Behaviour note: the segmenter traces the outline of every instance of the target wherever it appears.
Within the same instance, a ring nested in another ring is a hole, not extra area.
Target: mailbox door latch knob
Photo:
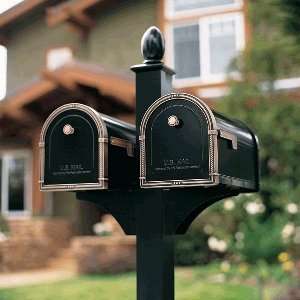
[[[66,135],[70,135],[74,133],[74,128],[69,124],[65,124],[67,125],[64,125],[63,129],[63,133]]]
[[[177,116],[173,115],[172,115],[168,117],[168,125],[171,127],[175,127],[179,125],[180,123],[180,121]]]

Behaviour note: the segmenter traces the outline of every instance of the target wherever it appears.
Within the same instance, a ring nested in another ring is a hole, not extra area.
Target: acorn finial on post
[[[164,55],[165,49],[165,44],[163,36],[161,32],[157,27],[153,26],[152,26],[147,29],[142,38],[141,43],[141,51],[144,58],[144,63],[149,64],[161,63],[161,61]]]

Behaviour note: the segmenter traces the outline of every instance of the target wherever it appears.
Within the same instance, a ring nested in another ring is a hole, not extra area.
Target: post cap
[[[151,64],[160,63],[164,55],[165,49],[165,44],[163,36],[161,32],[158,27],[152,26],[145,31],[145,32],[142,38],[141,43],[141,51],[144,58],[144,63],[147,64]]]

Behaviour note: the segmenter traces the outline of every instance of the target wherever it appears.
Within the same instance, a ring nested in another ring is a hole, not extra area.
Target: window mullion
[[[209,43],[209,30],[208,21],[205,17],[204,19],[199,21],[200,31],[199,29],[200,35],[200,54],[201,68],[201,72],[200,77],[203,78],[207,78],[207,77],[210,73],[210,62]]]
[[[31,161],[27,155],[26,157],[24,157],[25,162],[24,173],[24,199],[23,197],[24,205],[24,211],[30,211],[32,206],[31,199],[31,191],[32,187],[30,185],[31,181],[30,179],[31,175],[30,168],[30,163]]]
[[[243,15],[239,15],[234,18],[235,25],[236,43],[236,47],[239,52],[245,48],[245,31],[244,20],[242,16]]]
[[[9,167],[8,169],[9,163],[9,157],[5,155],[3,156],[2,167],[2,189],[1,193],[2,203],[2,207],[3,213],[7,214],[9,211]]]

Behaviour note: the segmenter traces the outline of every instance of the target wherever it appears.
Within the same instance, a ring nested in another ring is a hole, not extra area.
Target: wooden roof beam
[[[20,17],[29,12],[36,7],[45,3],[47,1],[45,0],[27,0],[15,6],[0,15],[0,28],[2,28],[9,24],[13,22]]]
[[[4,115],[11,119],[15,120],[19,123],[22,124],[26,124],[26,125],[30,124],[31,127],[38,126],[36,125],[40,124],[38,116],[23,109],[17,109],[15,110],[9,110],[4,113]]]
[[[82,27],[85,29],[89,29],[92,28],[95,24],[95,23],[86,13],[82,12],[71,12],[70,15],[70,19],[69,21],[73,23],[73,22]]]
[[[62,87],[67,90],[74,92],[78,90],[78,87],[76,83],[71,76],[66,76],[66,74],[60,73],[58,73],[54,71],[53,71],[46,70],[42,71],[42,74],[45,79],[49,80],[58,85]]]
[[[47,94],[53,90],[57,85],[51,81],[47,80],[43,80],[43,81],[37,83],[33,85],[31,85],[19,91],[16,95],[9,97],[8,97],[3,101],[1,101],[0,106],[0,112],[4,114],[12,112],[17,110],[23,107],[37,99]]]
[[[47,15],[46,19],[48,26],[52,27],[60,23],[64,22],[71,21],[71,19],[75,20],[86,27],[92,27],[94,22],[86,15],[86,10],[96,4],[104,1],[102,0],[78,0],[78,1],[60,4],[56,6],[47,9]]]

